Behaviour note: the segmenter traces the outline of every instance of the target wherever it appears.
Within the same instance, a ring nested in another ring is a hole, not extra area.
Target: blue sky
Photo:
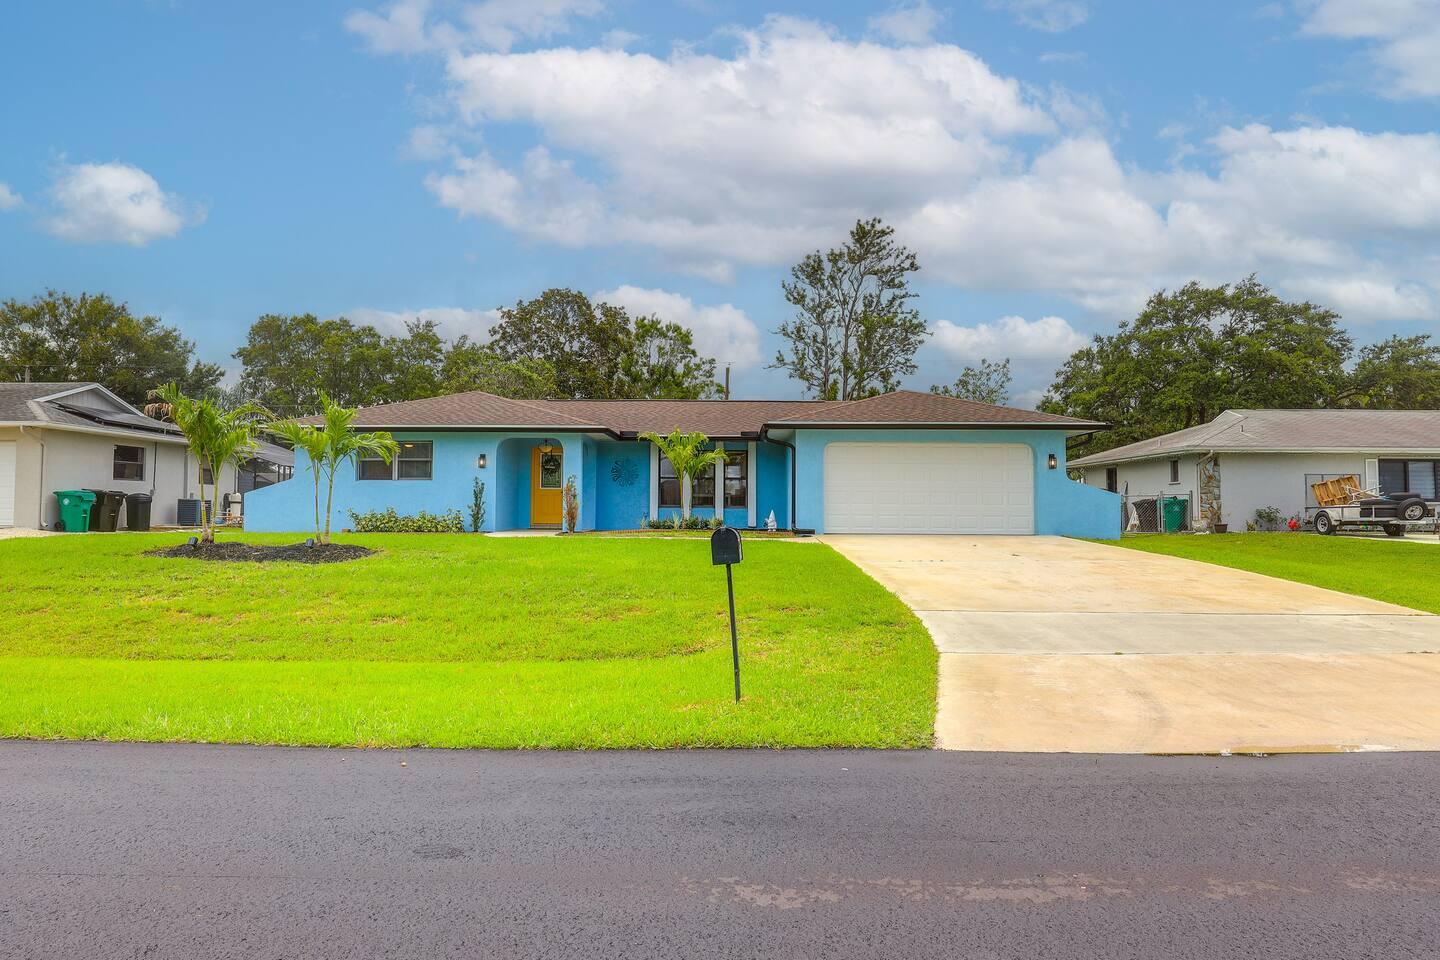
[[[922,260],[919,306],[934,332],[908,385],[926,389],[982,356],[1014,358],[1017,402],[1032,403],[1069,350],[1134,312],[1148,291],[1191,279],[1220,283],[1254,271],[1284,294],[1334,306],[1361,341],[1435,329],[1440,299],[1440,0],[1165,3],[1106,0],[960,0],[950,3],[746,3],[723,0],[520,0],[222,4],[138,2],[14,5],[0,34],[0,297],[27,298],[48,288],[107,292],[184,329],[207,359],[225,363],[261,312],[344,314],[394,330],[408,316],[436,317],[448,333],[484,334],[494,307],[567,285],[687,324],[710,353],[733,363],[736,396],[799,396],[799,386],[765,365],[777,346],[770,332],[787,313],[779,281],[803,252],[836,243],[857,216],[883,216]]]

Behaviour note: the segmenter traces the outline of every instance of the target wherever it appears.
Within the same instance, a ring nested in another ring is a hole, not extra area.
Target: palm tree
[[[653,432],[642,433],[640,438],[650,441],[658,447],[662,456],[668,459],[682,483],[682,518],[686,523],[690,519],[689,498],[684,496],[683,490],[688,489],[692,478],[709,466],[724,464],[725,452],[718,450],[704,450],[705,445],[709,443],[708,437],[701,432],[685,433],[677,429],[667,437]]]
[[[266,429],[270,433],[289,443],[293,449],[303,451],[306,455],[313,481],[314,528],[316,540],[320,542],[322,528],[320,511],[321,463],[325,455],[327,440],[323,431],[309,424],[303,424],[293,420],[270,423]]]
[[[219,478],[225,463],[238,463],[252,455],[258,444],[257,437],[261,418],[268,416],[262,408],[252,403],[243,403],[226,410],[210,398],[198,399],[186,396],[173,381],[149,392],[153,401],[144,408],[148,416],[166,419],[175,424],[185,437],[196,458],[197,478],[202,501],[206,501],[204,473],[207,466],[212,475],[210,510],[201,509],[201,541],[207,543],[214,543],[214,519],[219,509]]]
[[[378,457],[388,464],[398,452],[399,445],[388,432],[356,433],[352,425],[357,411],[337,405],[322,391],[320,398],[322,409],[322,433],[325,444],[317,449],[320,455],[317,461],[327,480],[327,493],[323,529],[318,542],[328,544],[330,540],[331,517],[333,510],[333,490],[336,473],[341,466],[362,456]]]

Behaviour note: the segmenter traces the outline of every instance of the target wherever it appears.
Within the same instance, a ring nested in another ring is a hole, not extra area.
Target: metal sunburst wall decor
[[[619,458],[613,462],[610,473],[613,483],[623,487],[629,487],[634,485],[640,473],[633,459],[627,458]]]

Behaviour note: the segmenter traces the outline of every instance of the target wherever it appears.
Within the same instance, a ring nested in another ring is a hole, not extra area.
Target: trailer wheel
[[[1397,516],[1401,519],[1409,521],[1423,520],[1427,516],[1428,508],[1424,500],[1417,498],[1411,498],[1402,502],[1397,510]]]
[[[1384,531],[1387,536],[1394,537],[1404,537],[1406,533],[1405,526],[1398,524],[1385,524]]]
[[[1330,515],[1325,511],[1320,511],[1315,515],[1314,524],[1316,532],[1322,535],[1333,535],[1336,531],[1336,526]]]

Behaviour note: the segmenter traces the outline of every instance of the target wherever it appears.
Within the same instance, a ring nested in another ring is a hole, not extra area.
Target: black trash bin
[[[131,493],[126,498],[126,520],[127,528],[132,531],[147,531],[151,529],[151,513],[152,499],[151,495],[142,493]]]
[[[117,531],[120,511],[125,498],[124,493],[119,491],[108,491],[87,488],[96,498],[91,513],[89,527],[89,531],[112,532]]]

